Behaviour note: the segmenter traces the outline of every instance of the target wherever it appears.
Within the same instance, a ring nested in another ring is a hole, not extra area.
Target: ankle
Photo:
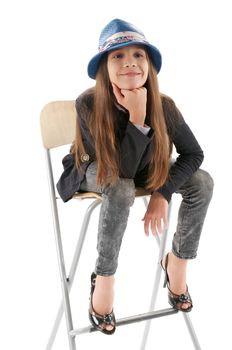
[[[188,260],[187,259],[183,259],[176,256],[171,252],[168,255],[168,269],[183,272],[187,270],[187,264]]]
[[[168,258],[168,263],[167,270],[169,278],[170,285],[170,289],[176,294],[180,293],[184,293],[186,289],[186,284],[187,264],[187,260],[176,257],[173,253],[169,253]]]
[[[94,289],[92,304],[93,302],[93,307],[96,312],[100,314],[106,314],[111,313],[113,308],[114,292],[114,276],[106,276],[108,277],[100,276],[98,275],[96,279],[95,290]]]
[[[108,289],[109,288],[113,288],[115,280],[114,275],[108,276],[103,276],[97,275],[96,278],[96,284],[95,282],[96,287],[103,287]]]

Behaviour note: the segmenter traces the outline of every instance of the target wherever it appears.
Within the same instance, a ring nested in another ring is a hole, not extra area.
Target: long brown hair
[[[162,186],[165,182],[168,176],[169,170],[171,147],[170,141],[168,136],[167,129],[162,104],[161,93],[160,95],[159,89],[156,70],[154,68],[151,61],[148,56],[149,72],[147,81],[145,85],[147,89],[147,122],[155,131],[153,139],[153,146],[154,152],[151,157],[151,160],[149,166],[149,171],[146,186],[147,189],[156,189]]]
[[[115,98],[109,78],[107,67],[107,56],[106,54],[99,66],[96,78],[96,85],[93,91],[94,96],[93,109],[89,113],[86,123],[89,128],[95,146],[97,163],[97,183],[102,184],[116,181],[119,176],[119,157],[116,140],[114,120]],[[149,70],[148,78],[145,85],[147,89],[147,108],[146,123],[154,129],[154,136],[152,140],[154,152],[152,152],[150,162],[147,182],[145,188],[153,190],[159,188],[164,184],[168,176],[169,169],[170,145],[162,105],[162,100],[158,85],[157,74],[148,55],[147,55]],[[85,153],[84,147],[81,137],[80,127],[77,121],[77,127],[75,143],[72,148],[72,152],[75,156],[78,169],[81,163],[80,158],[81,154]]]

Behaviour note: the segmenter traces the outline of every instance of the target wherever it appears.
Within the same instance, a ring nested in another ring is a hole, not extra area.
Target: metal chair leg
[[[49,186],[51,198],[52,213],[53,217],[54,229],[56,246],[58,262],[60,274],[63,299],[64,308],[65,312],[66,322],[69,345],[70,350],[76,350],[75,339],[70,335],[70,331],[73,330],[73,326],[71,310],[67,283],[65,267],[63,249],[61,237],[57,206],[55,194],[55,189],[52,171],[51,161],[50,154],[49,150],[46,150],[47,163],[48,167],[48,172]]]
[[[166,245],[167,237],[167,229],[162,235],[160,240],[158,236],[157,237],[157,244],[159,240],[160,241],[159,246],[160,244],[158,262],[156,268],[155,278],[151,299],[149,310],[150,312],[154,310],[156,301],[157,299],[158,292],[161,276],[162,269],[160,263],[160,262],[164,255]],[[146,345],[150,329],[151,324],[151,320],[150,320],[146,322],[145,326],[142,340],[140,349],[143,350],[146,348]]]
[[[160,263],[160,262],[164,255],[168,233],[168,227],[167,229],[161,237],[161,240],[157,234],[156,236],[156,240],[159,247],[159,257],[158,264],[156,270],[155,280],[154,284],[149,311],[155,310],[154,309],[157,297],[160,281],[162,269]],[[197,337],[194,328],[190,319],[189,314],[182,312],[185,321],[192,340],[194,346],[196,350],[201,350],[201,348]],[[142,340],[140,350],[145,350],[151,324],[151,320],[150,320],[146,322]],[[170,221],[171,209],[172,202],[169,206],[168,218],[168,222]],[[147,198],[144,198],[145,207],[149,203],[147,202]]]
[[[68,290],[70,294],[70,291],[72,286],[76,271],[80,257],[85,238],[89,223],[92,213],[96,207],[100,204],[101,204],[101,200],[97,199],[92,203],[90,204],[85,213],[85,214],[79,236],[72,262],[68,277]],[[47,345],[46,350],[51,350],[59,327],[64,310],[63,304],[63,300],[62,300],[59,307],[58,311],[50,337]]]
[[[162,269],[160,263],[164,255],[165,251],[168,234],[168,226],[165,232],[161,235],[161,239],[158,234],[155,236],[157,244],[159,248],[159,252],[158,261],[156,269],[155,279],[154,283],[153,288],[150,305],[149,310],[150,312],[154,310],[159,288],[161,276]],[[151,320],[150,320],[146,322],[145,326],[142,340],[140,350],[145,350],[149,333],[151,324]],[[169,222],[171,214],[172,203],[169,204],[168,217],[168,222]],[[148,203],[147,198],[144,198],[144,201],[146,208]]]
[[[189,332],[194,346],[196,350],[201,350],[201,348],[197,337],[193,326],[191,321],[190,318],[189,314],[185,313],[182,313],[187,326]]]

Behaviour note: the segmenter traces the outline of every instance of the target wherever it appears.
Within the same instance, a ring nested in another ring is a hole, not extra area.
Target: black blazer
[[[179,155],[174,163],[170,168],[169,178],[163,186],[157,190],[169,201],[172,195],[199,167],[203,160],[203,152],[197,141],[174,102],[168,96],[162,95],[162,102],[170,143],[174,145]],[[119,150],[120,166],[119,172],[121,177],[134,179],[136,185],[141,185],[145,174],[146,175],[153,146],[152,139],[155,135],[155,131],[151,128],[147,136],[145,135],[130,122],[128,112],[115,107],[115,126],[116,138]],[[96,157],[94,143],[86,124],[86,119],[93,106],[93,89],[89,89],[80,95],[76,100],[77,120],[80,126],[83,142],[86,152],[82,157],[81,171],[76,168],[74,158],[71,153],[65,156],[62,161],[64,170],[57,184],[57,189],[64,202],[68,201],[80,189],[80,185],[84,178],[87,167]],[[149,126],[149,121],[145,121]]]

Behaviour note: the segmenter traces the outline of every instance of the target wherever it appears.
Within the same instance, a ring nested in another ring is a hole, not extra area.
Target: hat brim
[[[89,61],[87,69],[89,77],[96,80],[96,76],[99,65],[101,60],[106,53],[117,49],[131,45],[141,45],[146,47],[147,49],[152,62],[155,68],[157,73],[160,71],[162,63],[162,57],[160,51],[154,46],[148,43],[134,41],[123,43],[121,43],[113,46],[97,54]]]

